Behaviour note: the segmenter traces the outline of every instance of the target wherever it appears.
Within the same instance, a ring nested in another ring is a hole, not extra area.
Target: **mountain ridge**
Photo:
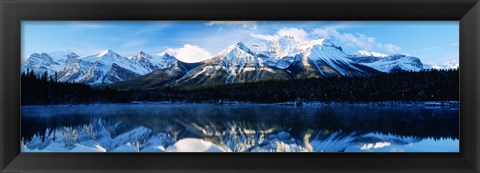
[[[133,55],[125,57],[110,49],[91,55],[81,57],[70,51],[59,52],[50,54],[46,53],[34,53],[27,58],[22,65],[22,71],[32,70],[36,73],[46,73],[52,75],[58,71],[57,77],[61,82],[71,82],[88,84],[93,86],[114,85],[122,89],[147,89],[167,87],[178,87],[182,88],[201,87],[246,82],[269,80],[284,80],[348,76],[367,76],[378,73],[390,73],[400,71],[418,71],[423,70],[425,65],[416,57],[398,54],[388,55],[372,52],[361,51],[353,55],[347,55],[341,47],[324,38],[316,40],[298,41],[290,36],[284,36],[261,48],[256,47],[255,51],[240,41],[229,46],[210,58],[201,62],[193,63],[185,63],[167,53],[152,55],[140,50]]]

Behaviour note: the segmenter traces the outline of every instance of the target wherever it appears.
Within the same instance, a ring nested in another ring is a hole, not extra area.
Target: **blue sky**
[[[232,22],[220,21],[140,21],[136,22],[130,21],[109,22],[101,21],[22,21],[22,59],[33,53],[48,52],[63,50],[70,50],[81,56],[91,55],[107,49],[111,49],[124,56],[130,56],[141,50],[151,54],[158,54],[166,51],[181,57],[186,61],[199,61],[216,54],[223,49],[239,41],[243,42],[248,46],[259,43],[267,43],[281,36],[286,35],[294,36],[298,40],[308,40],[326,37],[336,44],[341,45],[346,53],[353,53],[362,50],[390,55],[398,53],[419,57],[424,64],[442,64],[459,61],[459,23],[455,21],[417,21],[413,22],[401,21],[343,21],[339,22],[329,21],[236,21]]]

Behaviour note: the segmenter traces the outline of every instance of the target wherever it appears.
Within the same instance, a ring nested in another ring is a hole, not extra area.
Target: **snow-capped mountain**
[[[269,66],[273,66],[278,68],[285,69],[286,68],[295,61],[297,55],[302,54],[311,49],[314,45],[321,46],[329,46],[339,48],[341,51],[341,48],[335,45],[329,41],[325,39],[321,39],[308,41],[303,41],[303,42],[295,40],[293,36],[283,36],[276,40],[270,45],[266,46],[267,47],[264,51],[260,49],[258,53],[260,57],[265,57],[265,61]]]
[[[290,36],[284,36],[276,40],[265,50],[258,53],[260,57],[268,57],[263,59],[268,66],[284,69],[295,78],[323,77],[340,76],[362,76],[377,72],[375,70],[356,64],[348,58],[340,46],[338,46],[326,39],[322,39],[306,41],[298,41]]]
[[[295,37],[289,36],[283,36],[273,41],[270,45],[266,46],[266,50],[260,50],[259,53],[264,55],[268,57],[270,57],[270,59],[275,60],[281,59],[287,57],[292,57],[305,51],[310,48],[314,45],[322,45],[335,47],[341,49],[341,47],[337,46],[336,47],[333,43],[326,39],[322,38],[323,39],[304,41],[298,41],[293,38]]]
[[[372,68],[354,62],[344,53],[341,47],[335,45],[326,39],[322,39],[302,42],[294,40],[293,37],[281,37],[280,39],[262,49],[257,53],[241,42],[231,45],[213,57],[203,62],[198,66],[184,70],[172,68],[161,69],[147,75],[131,80],[115,84],[117,88],[123,88],[128,89],[132,88],[143,89],[147,88],[172,86],[186,88],[195,88],[227,84],[271,80],[286,80],[317,77],[352,76],[365,76],[380,72]]]
[[[23,63],[22,61],[22,70],[23,72],[32,70],[38,75],[43,75],[46,71],[48,75],[54,75],[54,71],[55,72],[61,71],[64,68],[66,64],[72,61],[76,58],[80,56],[70,51],[55,51],[57,52],[43,53],[34,53],[29,56]]]
[[[38,74],[46,71],[50,75],[58,71],[58,81],[82,83],[99,86],[113,83],[121,88],[143,89],[165,87],[201,87],[246,82],[272,80],[283,80],[346,76],[366,76],[381,72],[388,73],[400,71],[418,71],[424,68],[420,60],[415,57],[397,54],[388,56],[383,54],[374,52],[360,51],[353,55],[347,55],[340,46],[338,46],[326,39],[299,41],[290,36],[283,36],[268,44],[264,43],[254,44],[251,49],[240,41],[226,48],[211,58],[199,63],[185,63],[166,53],[151,55],[141,51],[127,58],[111,50],[107,50],[93,55],[81,57],[69,51],[46,53],[34,53],[23,63],[23,70],[32,69]]]
[[[263,59],[258,57],[254,52],[241,42],[235,44],[228,47],[210,59],[206,60],[203,65],[179,80],[175,81],[175,85],[189,86],[187,85],[203,86],[227,84],[254,81],[277,79],[290,79],[289,75],[285,71],[267,66],[264,64]]]
[[[140,74],[134,72],[129,63],[128,64],[129,59],[123,57],[111,50],[106,50],[94,55],[79,58],[68,64],[58,77],[60,81],[70,81],[78,83],[84,83],[92,85],[99,85],[105,83],[117,82],[123,79],[128,78],[136,77],[140,75]]]
[[[54,60],[61,62],[67,63],[73,60],[74,59],[80,57],[77,54],[72,51],[68,50],[65,50],[61,51],[56,51],[48,53]]]
[[[156,57],[152,56],[141,51],[135,55],[128,58],[122,56],[112,50],[106,50],[97,54],[78,58],[72,62],[67,64],[64,70],[59,73],[59,81],[64,81],[89,84],[90,85],[103,85],[135,78],[146,74],[164,67],[170,63],[176,61],[176,59],[168,55]]]
[[[285,71],[264,65],[262,58],[257,57],[255,53],[242,43],[239,42],[228,47],[216,55],[212,58],[199,63],[186,63],[179,61],[173,63],[168,67],[154,72],[136,79],[114,84],[119,88],[139,88],[143,89],[150,88],[172,86],[178,86],[186,88],[191,86],[200,87],[219,85],[251,81],[278,79],[289,79],[290,77]]]
[[[168,67],[172,64],[179,60],[176,59],[176,58],[170,55],[165,52],[157,55],[151,55],[146,53],[142,51],[139,51],[138,53],[129,57],[130,60],[132,60],[131,63],[138,64],[144,67],[147,71],[147,73],[150,72],[160,69],[163,69]]]
[[[423,64],[423,68],[426,69],[458,69],[459,67],[459,63],[457,62],[448,62],[444,64],[435,65],[429,64]]]
[[[176,59],[176,58],[165,53],[165,57],[169,56],[175,60],[167,66],[137,78],[114,83],[115,87],[119,89],[147,89],[160,88],[174,85],[173,82],[180,79],[200,67],[204,63],[185,63]]]
[[[303,44],[304,51],[301,53],[296,55],[296,58],[293,64],[286,69],[291,71],[293,75],[297,78],[324,77],[349,76],[366,76],[379,72],[371,68],[357,63],[346,57],[348,57],[343,51],[341,47],[335,45],[329,41],[324,39],[320,39],[307,42]]]
[[[372,55],[368,56],[362,55],[356,54],[358,55],[350,55],[349,58],[356,63],[364,65],[375,69],[382,72],[388,73],[402,71],[419,71],[423,69],[423,65],[419,58],[411,56],[396,54],[388,56],[374,56]]]
[[[43,75],[46,71],[50,77],[57,72],[57,78],[63,82],[70,82],[83,83],[91,85],[103,85],[130,79],[147,74],[156,70],[167,68],[177,61],[177,59],[165,53],[158,55],[151,55],[141,51],[127,58],[120,55],[112,50],[106,50],[94,55],[80,57],[71,51],[59,51],[47,53],[34,53],[27,58],[22,64],[22,72],[33,70],[38,75]]]

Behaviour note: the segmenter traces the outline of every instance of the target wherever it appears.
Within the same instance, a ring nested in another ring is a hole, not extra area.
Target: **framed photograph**
[[[1,128],[1,170],[7,172],[34,172],[65,171],[69,172],[110,171],[172,171],[307,172],[391,171],[476,172],[480,171],[479,154],[479,78],[480,6],[477,0],[443,1],[305,1],[106,1],[7,1],[1,1]]]

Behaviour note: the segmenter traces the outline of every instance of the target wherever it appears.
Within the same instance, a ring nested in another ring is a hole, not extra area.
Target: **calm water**
[[[69,105],[65,106],[22,106],[22,152],[125,152],[204,151],[267,152],[297,152],[301,151],[316,152],[459,152],[459,108],[443,107],[413,106],[409,105],[395,106],[363,105],[307,105],[299,107],[280,105],[263,105],[249,104],[229,105],[207,104],[169,104],[152,103],[146,104]]]

